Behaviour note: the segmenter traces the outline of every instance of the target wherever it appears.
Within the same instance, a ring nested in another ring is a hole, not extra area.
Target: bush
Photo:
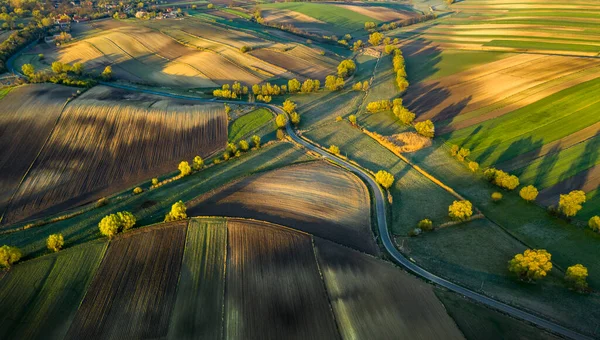
[[[457,156],[458,153],[460,149],[461,148],[457,145],[452,145],[450,151],[450,153],[453,157]]]
[[[518,276],[520,280],[529,281],[540,279],[546,276],[548,272],[552,269],[551,254],[544,250],[536,250],[528,249],[522,254],[517,254],[513,259],[509,261],[509,271],[514,273]]]
[[[285,130],[280,129],[279,130],[278,129],[276,133],[276,137],[278,140],[282,140],[284,139],[286,135],[284,131]]]
[[[238,144],[240,150],[246,152],[244,151],[248,151],[250,147],[248,142],[245,140],[240,140]]]
[[[415,128],[418,134],[428,138],[433,138],[435,134],[435,128],[433,122],[432,123],[430,119],[425,121],[419,122],[414,125]]]
[[[394,181],[394,176],[390,173],[384,170],[381,170],[376,173],[375,178],[377,183],[381,185],[383,188],[388,189],[393,185]]]
[[[600,216],[595,216],[591,218],[590,219],[588,222],[588,227],[594,231],[596,232],[600,232]]]
[[[509,174],[501,170],[493,168],[485,169],[484,176],[487,180],[499,187],[509,190],[513,190],[519,186],[520,182],[518,177]]]
[[[240,50],[241,53],[245,53],[250,51],[253,49],[249,46],[244,45],[244,46],[241,47]]]
[[[227,151],[226,150],[223,154],[223,160],[226,161],[230,159],[230,153]]]
[[[143,192],[143,189],[141,187],[137,187],[133,189],[133,194],[139,194]]]
[[[536,188],[532,185],[528,185],[530,186],[523,187],[520,191],[519,193],[520,197],[528,202],[530,202],[534,201],[537,197],[539,193],[537,188]]]
[[[194,170],[198,171],[202,169],[204,167],[204,163],[203,159],[199,156],[195,156],[193,160],[193,165],[192,165]]]
[[[491,197],[494,202],[499,202],[503,197],[502,193],[498,192],[495,192],[491,194]]]
[[[429,231],[433,230],[433,224],[431,220],[428,219],[424,219],[418,222],[418,229],[420,229],[424,231]]]
[[[280,129],[285,128],[286,124],[287,124],[287,116],[286,118],[285,114],[278,114],[276,118],[276,126]]]
[[[226,148],[227,152],[229,152],[231,156],[235,155],[237,153],[238,149],[236,144],[234,143],[228,143]]]
[[[95,206],[97,208],[99,208],[108,204],[109,202],[109,200],[107,198],[103,197],[96,201]]]
[[[357,119],[355,115],[350,115],[348,118],[349,122],[353,125],[356,125],[357,123]]]
[[[458,160],[462,162],[463,161],[470,155],[470,150],[465,148],[461,148],[458,152],[456,156]]]
[[[251,138],[252,142],[256,148],[260,148],[261,143],[261,139],[260,136],[256,135],[253,135]]]
[[[118,233],[129,229],[133,227],[136,223],[136,219],[132,213],[124,211],[115,214],[111,214],[106,216],[100,221],[99,226],[100,231],[102,235],[106,236],[110,239],[114,237]]]
[[[571,288],[580,292],[584,292],[587,288],[588,284],[586,280],[588,276],[588,269],[584,266],[580,264],[578,264],[568,267],[565,276],[565,280]]]
[[[329,152],[334,153],[332,154],[338,155],[340,154],[340,150],[338,146],[334,145],[330,145],[329,149],[328,147]]]
[[[22,252],[16,247],[12,247],[7,245],[3,245],[0,249],[0,267],[9,268],[11,267],[11,265],[19,261],[22,256]]]
[[[465,221],[469,219],[473,214],[472,207],[472,202],[465,200],[460,201],[454,201],[452,205],[449,206],[449,216],[452,220],[459,221]]]
[[[360,82],[358,82],[356,83],[352,86],[352,89],[355,91],[361,91],[362,89],[362,83]]]
[[[294,102],[288,99],[286,99],[283,103],[283,110],[289,114],[290,114],[295,111],[295,110],[297,106]]]
[[[365,22],[365,25],[364,23],[365,30],[371,30],[376,28],[376,26],[375,22]]]
[[[477,172],[479,169],[479,164],[477,162],[473,161],[470,161],[468,167],[469,165],[469,169],[473,172]]]
[[[343,120],[342,116],[337,116],[336,118],[336,122],[339,122]]]
[[[325,86],[328,90],[332,91],[336,91],[340,90],[344,87],[345,83],[344,79],[341,77],[337,77],[333,75],[330,75],[326,77]]]
[[[339,77],[344,78],[348,77],[354,74],[354,73],[356,69],[356,65],[353,60],[347,59],[340,62],[337,68],[338,74]]]
[[[178,168],[180,172],[181,176],[186,176],[190,174],[192,170],[188,162],[187,161],[183,161],[179,164]]]
[[[171,211],[165,216],[165,222],[168,222],[182,220],[186,218],[187,218],[186,210],[186,206],[181,200],[172,205]]]
[[[567,194],[561,194],[560,197],[558,211],[567,217],[572,217],[576,215],[582,208],[582,204],[586,202],[586,197],[585,192],[579,190],[575,190]]]
[[[300,122],[300,115],[296,112],[294,112],[290,114],[290,121],[291,121],[293,125],[297,126]]]
[[[376,113],[389,110],[392,109],[392,104],[393,103],[388,100],[379,100],[381,101],[376,101],[368,103],[366,107],[367,111],[371,113]]]

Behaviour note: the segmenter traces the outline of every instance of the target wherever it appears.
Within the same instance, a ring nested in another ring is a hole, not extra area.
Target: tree
[[[141,187],[137,187],[133,189],[133,194],[139,194],[143,192],[143,189]]]
[[[331,91],[336,91],[341,89],[344,87],[345,83],[344,79],[341,77],[337,77],[333,75],[327,75],[325,83],[325,87]]]
[[[7,245],[3,245],[0,249],[0,267],[9,268],[11,267],[11,265],[19,261],[22,256],[22,252],[16,247],[12,247]]]
[[[596,232],[600,232],[600,216],[594,216],[588,220],[588,227],[591,229]]]
[[[340,154],[340,150],[338,146],[334,145],[330,145],[329,150],[328,148],[329,152],[330,152],[336,155],[339,155]]]
[[[494,202],[499,202],[503,197],[502,193],[498,192],[493,192],[495,193],[492,193],[491,197]]]
[[[101,75],[101,77],[105,80],[110,80],[112,77],[112,67],[110,66],[106,66]]]
[[[153,186],[154,186],[158,185],[159,181],[158,178],[152,178],[151,182]]]
[[[365,28],[365,30],[371,30],[375,28],[376,28],[376,24],[373,22],[365,22],[364,26]]]
[[[586,202],[586,197],[585,192],[579,190],[575,190],[567,194],[561,194],[559,201],[559,212],[560,212],[567,217],[572,217],[576,215],[582,208],[582,204]]]
[[[378,32],[373,32],[375,33],[370,34],[368,39],[369,43],[373,46],[377,46],[380,45],[381,41],[383,40],[384,36],[382,33]]]
[[[358,82],[356,83],[352,86],[352,89],[355,91],[361,91],[362,89],[362,83],[360,82]]]
[[[470,170],[473,172],[477,172],[479,169],[479,163],[478,163],[474,161],[470,161],[468,165]]]
[[[246,152],[244,151],[248,151],[250,147],[249,148],[249,143],[245,140],[240,140],[238,144],[240,150]]]
[[[520,182],[517,176],[511,175],[501,170],[500,170],[494,168],[490,168],[484,171],[484,175],[489,181],[498,186],[505,189],[509,190],[513,190],[519,186]]]
[[[472,203],[467,200],[463,200],[459,201],[455,201],[450,205],[448,210],[449,212],[449,216],[452,220],[459,221],[465,221],[469,219],[473,214],[472,207]]]
[[[380,101],[369,102],[366,107],[367,111],[371,113],[376,113],[389,110],[392,109],[392,103],[388,100],[378,100]]]
[[[532,201],[536,200],[537,197],[539,193],[537,188],[532,185],[531,185],[524,187],[520,190],[519,194],[521,198],[528,202],[532,202]]]
[[[283,107],[284,111],[290,114],[295,111],[297,105],[292,101],[288,99],[286,99],[283,103]]]
[[[135,216],[131,213],[126,211],[122,211],[117,213],[117,217],[119,221],[120,228],[119,232],[124,231],[131,229],[135,224],[136,220]]]
[[[56,234],[51,234],[47,239],[47,247],[50,251],[57,252],[63,248],[64,244],[64,238],[62,234],[58,233]]]
[[[285,127],[287,123],[287,119],[285,115],[286,114],[278,114],[276,118],[276,124],[279,129],[281,129]]]
[[[411,125],[414,120],[416,116],[416,115],[403,106],[395,106],[393,110],[394,113],[398,118],[404,125]]]
[[[588,275],[588,269],[584,266],[580,264],[578,264],[568,267],[565,276],[565,280],[570,287],[580,292],[584,292],[587,289],[588,285],[586,280]]]
[[[261,143],[261,139],[260,136],[256,135],[253,135],[251,138],[252,142],[256,148],[260,148]]]
[[[22,71],[25,76],[30,77],[34,75],[35,73],[35,69],[33,65],[31,64],[24,64],[22,67]]]
[[[293,125],[294,124],[296,127],[300,122],[300,115],[296,112],[294,112],[290,114],[290,119]]]
[[[349,122],[353,125],[355,126],[357,123],[357,119],[355,115],[350,115],[348,118]]]
[[[370,85],[369,81],[367,80],[366,79],[363,83],[363,87],[362,85],[363,91],[367,91],[369,89]]]
[[[337,68],[339,77],[345,78],[350,76],[353,75],[356,69],[356,65],[353,60],[347,59],[340,62]]]
[[[207,6],[208,9],[213,9],[214,8],[214,4],[210,3],[208,3]]]
[[[99,225],[99,229],[102,235],[106,236],[110,239],[114,237],[118,232],[119,230],[120,222],[116,214],[111,214],[106,216],[100,221]]]
[[[352,50],[356,52],[357,51],[361,49],[364,45],[362,40],[357,40],[357,41],[353,43],[353,45]]]
[[[375,178],[377,183],[383,187],[383,188],[388,189],[393,185],[394,181],[394,176],[390,173],[384,170],[380,170],[376,173]]]
[[[197,171],[202,169],[204,167],[204,163],[203,159],[199,156],[195,156],[193,160],[193,169]]]
[[[187,218],[186,210],[186,206],[181,200],[172,205],[171,211],[165,216],[165,222],[168,222],[182,220]]]
[[[84,66],[82,63],[78,62],[76,63],[74,63],[72,67],[72,71],[77,75],[79,75],[83,74],[84,70]]]
[[[464,161],[466,157],[468,157],[470,154],[470,150],[466,148],[461,148],[458,152],[456,156],[459,161]]]
[[[245,45],[241,47],[240,50],[241,53],[245,53],[252,50],[253,49],[249,46]]]
[[[299,90],[300,92],[301,84],[301,83],[295,78],[288,81],[288,89],[289,93],[297,93]]]
[[[517,254],[513,259],[509,261],[509,271],[515,273],[519,278],[521,280],[530,282],[531,281],[543,278],[551,271],[552,267],[551,258],[551,254],[542,249],[538,250],[527,249],[523,254]]]
[[[51,64],[51,68],[53,73],[58,74],[65,72],[65,66],[63,63],[56,61]]]
[[[418,228],[424,231],[429,231],[433,230],[433,225],[432,221],[428,219],[425,219],[418,222]]]
[[[435,133],[435,128],[433,123],[430,119],[425,121],[419,122],[414,125],[415,129],[416,129],[417,133],[425,137],[432,138],[434,137]]]
[[[238,149],[236,144],[234,143],[228,143],[227,146],[227,152],[231,154],[230,155],[234,156],[237,153]]]
[[[186,176],[190,174],[192,170],[188,162],[186,161],[181,161],[178,167],[181,176]]]

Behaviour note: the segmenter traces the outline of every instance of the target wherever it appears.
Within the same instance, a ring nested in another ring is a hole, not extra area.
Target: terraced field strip
[[[171,312],[175,303],[176,291],[185,243],[187,221],[165,224],[156,229],[146,228],[127,233],[112,241],[100,268],[89,289],[76,315],[67,335],[67,339],[101,338],[108,339],[155,338],[167,336]]]
[[[316,255],[339,326],[343,339],[369,338],[378,339],[390,338],[409,339],[425,338],[463,339],[462,334],[435,295],[431,286],[406,274],[390,264],[384,262],[377,258],[365,255],[316,237],[314,241]]]
[[[179,103],[163,97],[154,97],[155,101],[162,101],[163,107],[140,107],[134,104],[119,102],[118,97],[130,95],[98,85],[68,105],[41,154],[15,196],[11,208],[5,216],[7,222],[14,222],[59,204],[64,204],[64,208],[99,198],[102,194],[121,190],[157,174],[173,170],[182,159],[190,159],[197,155],[204,157],[223,147],[226,142],[227,121],[222,104],[199,104]]]
[[[264,173],[257,174],[226,185],[214,191],[186,203],[189,216],[211,215],[250,218],[267,221],[283,225],[315,235],[373,255],[379,254],[371,231],[370,220],[370,202],[368,190],[362,182],[352,174],[323,162],[312,162],[290,166]]]
[[[227,249],[227,231],[225,219],[203,219],[191,219],[188,226],[185,246],[177,290],[177,297],[173,309],[167,339],[223,339],[224,319],[225,268]]]
[[[236,142],[242,139],[249,137],[264,125],[273,120],[273,113],[267,109],[263,108],[259,108],[236,119],[231,123],[228,129],[228,140],[231,142]]]
[[[336,339],[339,335],[316,264],[310,235],[283,229],[263,223],[232,219],[228,221],[228,248],[225,314],[226,325],[225,338],[230,339],[287,338],[319,338]]]

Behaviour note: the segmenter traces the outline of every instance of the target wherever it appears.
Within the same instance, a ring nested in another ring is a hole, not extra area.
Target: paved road
[[[381,188],[370,174],[353,164],[331,154],[299,137],[289,122],[286,128],[288,134],[294,141],[308,149],[319,154],[324,157],[332,160],[359,176],[366,181],[373,191],[376,205],[376,212],[379,234],[386,250],[397,263],[416,275],[447,289],[519,319],[527,321],[552,332],[573,339],[591,339],[591,338],[566,328],[555,323],[488,297],[446,280],[420,267],[408,259],[398,251],[394,245],[388,227],[386,209],[385,195]],[[262,103],[248,103],[235,101],[204,99],[180,95],[176,95],[152,90],[139,89],[135,87],[110,83],[101,83],[104,85],[141,92],[182,99],[188,99],[207,102],[218,102],[236,104],[248,104],[267,107],[278,113],[286,113],[279,107],[274,105]]]

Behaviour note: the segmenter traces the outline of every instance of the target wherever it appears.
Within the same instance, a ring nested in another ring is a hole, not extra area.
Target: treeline
[[[43,27],[39,27],[34,25],[30,25],[22,29],[12,33],[7,39],[0,43],[0,71],[3,72],[7,71],[5,62],[14,54],[31,43],[43,37],[45,31]]]
[[[67,63],[53,62],[51,66],[51,72],[45,71],[41,71],[37,72],[32,64],[24,64],[22,67],[22,71],[31,83],[43,83],[48,82],[70,86],[87,87],[91,87],[97,84],[98,80],[110,80],[112,77],[112,69],[110,66],[106,66],[104,70],[99,76],[95,74],[86,73],[82,63],[75,63],[72,65]],[[38,57],[42,58],[43,54]]]
[[[396,21],[385,23],[378,27],[374,22],[365,22],[364,26],[366,30],[370,32],[379,31],[387,31],[395,29],[400,27],[404,27],[412,25],[430,20],[436,19],[437,15],[434,13],[428,13],[417,17],[413,17]]]
[[[235,81],[232,85],[226,84],[222,85],[221,89],[215,89],[213,92],[213,96],[221,98],[236,99],[241,98],[242,95],[248,95],[248,86],[242,86],[239,82]]]

